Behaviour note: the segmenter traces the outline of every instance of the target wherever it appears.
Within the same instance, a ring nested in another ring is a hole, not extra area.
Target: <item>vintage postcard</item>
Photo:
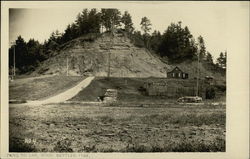
[[[249,2],[209,2],[135,1],[84,1],[32,2],[4,1],[1,6],[1,158],[137,158],[200,158],[247,159],[249,155],[249,22]]]

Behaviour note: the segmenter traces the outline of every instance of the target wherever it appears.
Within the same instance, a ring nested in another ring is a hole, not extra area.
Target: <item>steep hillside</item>
[[[85,36],[75,39],[64,44],[59,47],[61,49],[57,52],[54,52],[54,56],[43,62],[40,65],[31,75],[43,75],[47,74],[66,75],[67,71],[67,58],[68,60],[68,65],[69,75],[86,75],[103,76],[107,76],[110,64],[110,76],[115,77],[147,77],[151,76],[156,77],[166,77],[166,72],[171,71],[175,66],[179,66],[182,70],[188,73],[191,79],[195,78],[197,73],[197,61],[185,62],[179,64],[173,65],[169,65],[167,61],[162,61],[158,56],[150,52],[146,49],[137,47],[131,42],[131,40],[121,33],[116,33],[113,37],[109,33],[105,33],[100,36]],[[200,64],[200,77],[209,76],[214,76],[218,79],[222,78],[220,74],[212,72],[207,70]],[[110,62],[108,61],[110,56]]]
[[[95,42],[87,40],[83,37],[78,38],[67,43],[62,46],[58,54],[41,63],[37,70],[31,74],[66,74],[67,66],[67,56],[68,58],[69,75],[88,75],[103,76],[107,76],[108,69],[109,63],[109,55],[110,57],[110,75],[114,77],[146,77],[150,76],[161,77],[166,77],[166,69],[170,68],[170,67],[151,54],[147,49],[135,47],[130,40],[121,34],[116,34],[113,38],[107,33],[96,39]]]

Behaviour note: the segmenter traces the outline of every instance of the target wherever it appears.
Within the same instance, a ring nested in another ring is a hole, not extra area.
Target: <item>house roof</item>
[[[188,72],[185,68],[178,66],[171,66],[167,71],[167,72],[171,72],[176,68],[180,69],[183,73],[188,73]]]

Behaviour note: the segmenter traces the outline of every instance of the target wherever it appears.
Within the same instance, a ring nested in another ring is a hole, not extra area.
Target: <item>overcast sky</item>
[[[227,41],[230,36],[230,32],[234,31],[236,27],[231,25],[232,21],[235,23],[241,23],[247,18],[246,14],[248,10],[247,3],[233,2],[165,2],[161,1],[155,2],[132,2],[134,1],[126,2],[96,2],[78,2],[78,4],[62,2],[58,2],[47,7],[41,6],[35,8],[31,6],[27,7],[30,9],[13,9],[10,11],[9,22],[9,31],[10,35],[9,42],[14,41],[20,34],[27,42],[31,37],[42,42],[49,37],[52,31],[58,30],[63,33],[67,25],[75,21],[77,14],[85,8],[95,8],[99,9],[104,8],[118,8],[122,13],[126,10],[130,13],[136,30],[140,30],[140,22],[142,17],[146,16],[151,20],[152,26],[152,30],[158,30],[162,33],[165,31],[171,22],[175,22],[182,21],[182,26],[187,26],[196,39],[199,35],[203,36],[208,51],[216,58],[221,51],[225,51],[227,48]],[[60,5],[56,4],[60,3]]]

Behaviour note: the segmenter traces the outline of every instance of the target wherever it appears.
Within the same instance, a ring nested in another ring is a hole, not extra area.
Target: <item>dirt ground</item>
[[[205,105],[175,105],[171,104],[161,105],[133,107],[129,107],[129,104],[125,107],[117,105],[109,106],[98,106],[86,104],[71,104],[60,104],[36,106],[16,105],[10,105],[9,113],[10,152],[28,152],[32,151],[45,152],[177,152],[187,152],[191,151],[208,152],[225,151],[225,126],[226,116],[225,105],[219,105],[215,106],[207,104]]]

